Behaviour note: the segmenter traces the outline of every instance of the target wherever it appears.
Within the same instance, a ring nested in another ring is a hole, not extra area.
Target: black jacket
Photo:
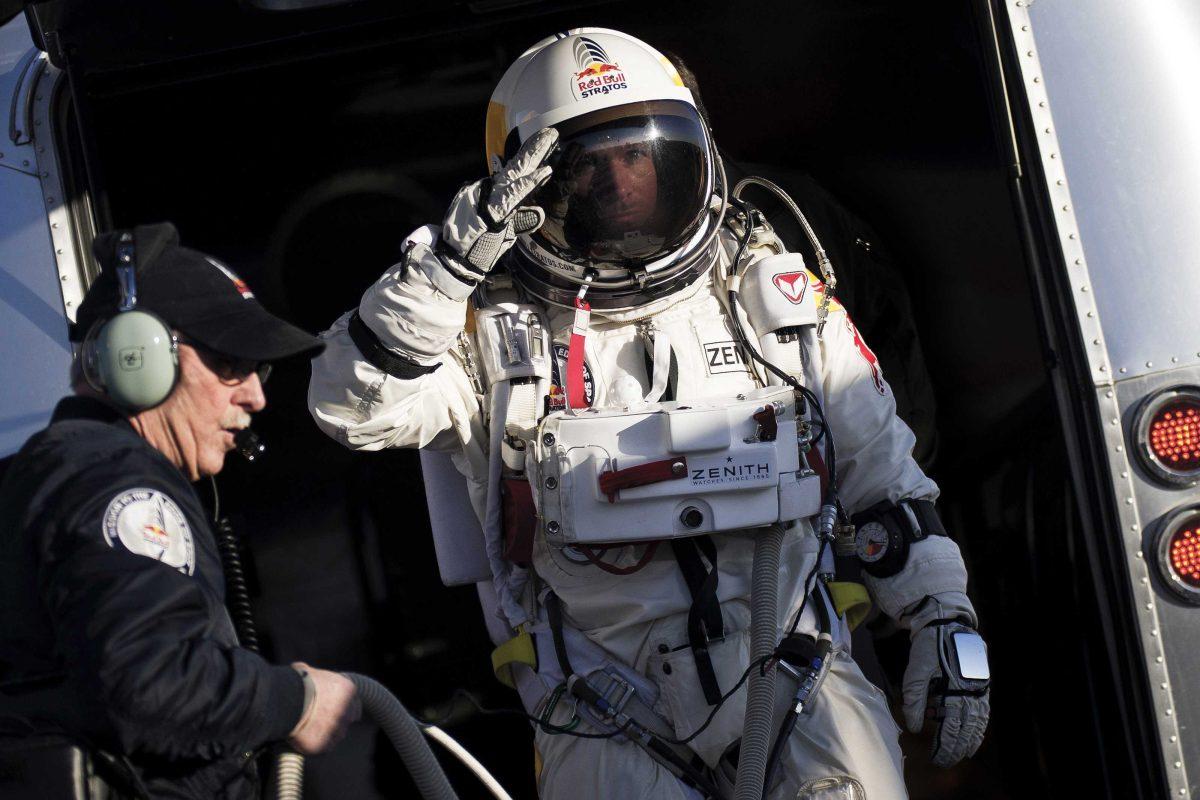
[[[181,472],[133,431],[124,419],[96,400],[73,397],[60,401],[50,425],[30,439],[12,461],[0,487],[0,737],[60,733],[92,747],[127,756],[152,796],[177,798],[255,797],[258,789],[250,753],[264,744],[284,738],[301,716],[303,681],[291,667],[272,665],[237,645],[234,628],[224,606],[224,582],[215,539],[198,497]]]

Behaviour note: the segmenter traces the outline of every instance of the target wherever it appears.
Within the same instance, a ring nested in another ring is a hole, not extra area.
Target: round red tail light
[[[1193,603],[1200,604],[1200,508],[1192,507],[1171,516],[1158,534],[1157,555],[1158,565],[1168,587],[1178,596]]]
[[[1200,481],[1200,389],[1189,388],[1168,389],[1149,398],[1138,411],[1136,429],[1136,447],[1143,465],[1159,482],[1175,487],[1190,486]]]

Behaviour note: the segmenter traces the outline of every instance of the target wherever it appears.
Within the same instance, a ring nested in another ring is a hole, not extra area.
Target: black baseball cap
[[[233,358],[264,362],[300,355],[314,357],[324,349],[324,342],[265,310],[244,281],[218,259],[179,245],[179,235],[174,225],[167,222],[132,228],[135,249],[137,309],[152,311],[172,327],[209,350]],[[116,281],[117,241],[126,230],[98,234],[92,248],[102,270],[83,298],[70,334],[73,341],[81,341],[96,321],[116,315],[121,295]]]

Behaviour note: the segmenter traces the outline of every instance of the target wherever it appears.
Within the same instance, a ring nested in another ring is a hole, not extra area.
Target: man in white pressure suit
[[[328,347],[314,365],[309,404],[320,428],[350,448],[419,447],[449,452],[466,481],[485,536],[497,612],[514,638],[509,668],[537,725],[541,796],[574,798],[731,796],[747,705],[745,678],[776,681],[765,777],[770,798],[904,798],[897,730],[882,693],[867,681],[848,653],[855,592],[841,565],[853,564],[881,610],[911,632],[912,651],[903,686],[905,722],[914,732],[934,718],[934,763],[950,765],[978,749],[988,718],[988,674],[962,557],[933,510],[938,490],[912,459],[913,435],[899,419],[877,361],[834,296],[835,276],[811,230],[819,262],[810,270],[728,186],[707,126],[671,62],[643,42],[612,30],[580,28],[539,41],[510,67],[492,96],[485,135],[491,176],[461,188],[442,225],[411,233],[403,255],[324,336]],[[764,521],[747,516],[766,481],[782,534],[774,654],[751,662],[752,561]],[[687,420],[740,419],[748,429],[694,432]],[[657,426],[675,436],[659,452],[637,438]],[[771,467],[739,461],[769,449]],[[572,454],[602,452],[598,463]]]

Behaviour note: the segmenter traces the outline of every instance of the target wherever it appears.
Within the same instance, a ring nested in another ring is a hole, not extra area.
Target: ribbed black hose
[[[216,523],[217,544],[223,567],[226,589],[226,604],[241,646],[246,649],[256,653],[260,651],[245,575],[241,562],[239,542],[227,518],[221,518]]]
[[[393,694],[372,678],[354,673],[344,673],[345,677],[352,681],[356,688],[367,713],[380,727],[390,740],[403,761],[423,797],[427,800],[457,800],[457,796],[418,725],[414,719]]]
[[[259,654],[260,650],[245,574],[241,560],[239,541],[227,517],[216,520],[216,540],[225,578],[226,592],[226,604],[240,644],[245,649]],[[304,757],[281,744],[276,750],[273,773],[274,787],[273,795],[279,800],[301,800],[303,791]]]

